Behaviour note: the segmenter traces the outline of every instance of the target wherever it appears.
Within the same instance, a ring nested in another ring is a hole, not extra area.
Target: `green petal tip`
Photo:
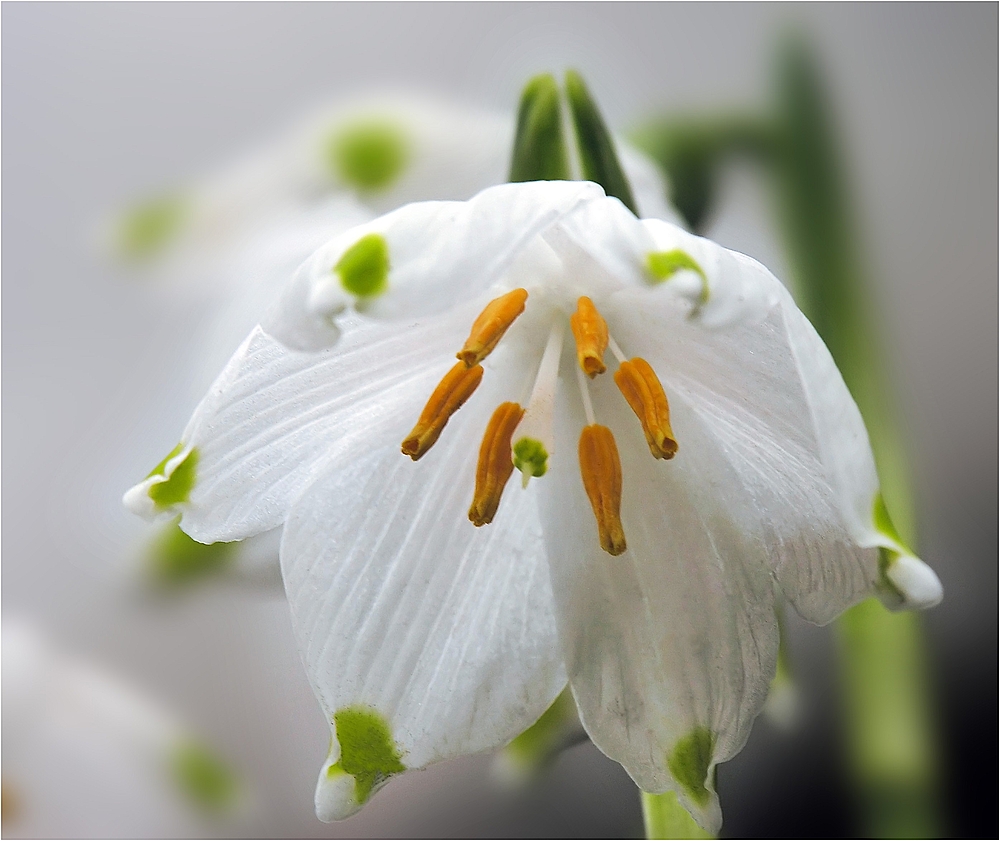
[[[372,298],[384,293],[388,287],[388,275],[390,268],[388,244],[382,235],[374,233],[364,236],[345,251],[333,270],[339,277],[342,285],[349,293],[362,298]]]
[[[374,709],[362,706],[356,706],[338,710],[333,718],[340,750],[339,761],[328,768],[327,774],[332,777],[344,773],[353,776],[355,781],[355,798],[358,804],[366,803],[374,788],[392,776],[406,770],[392,736],[388,722]]]
[[[387,189],[395,183],[407,166],[410,156],[409,143],[403,129],[389,120],[373,118],[348,125],[336,133],[328,142],[326,150],[327,164],[338,179],[362,191],[377,191]]]

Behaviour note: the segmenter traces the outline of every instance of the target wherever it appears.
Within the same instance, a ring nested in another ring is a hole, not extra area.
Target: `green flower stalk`
[[[778,154],[775,158],[781,224],[799,291],[799,303],[829,347],[865,419],[881,479],[884,499],[904,540],[912,544],[916,532],[914,505],[904,445],[895,416],[890,378],[881,363],[880,338],[869,299],[845,183],[818,69],[804,43],[790,40],[782,52],[779,67]],[[849,762],[862,805],[866,831],[878,837],[933,837],[940,832],[936,749],[920,620],[915,613],[891,614],[871,599],[848,612],[838,623]]]

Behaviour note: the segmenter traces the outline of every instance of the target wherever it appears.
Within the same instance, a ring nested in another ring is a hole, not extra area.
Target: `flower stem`
[[[675,792],[669,791],[662,794],[641,793],[644,822],[647,839],[710,839],[714,837],[702,829],[679,802]]]
[[[880,363],[880,340],[864,280],[851,210],[819,71],[806,45],[794,40],[785,47],[779,67],[779,152],[776,159],[781,222],[798,284],[799,303],[829,347],[865,419],[877,464],[884,499],[901,534],[912,546],[915,541],[915,509],[905,451],[893,407],[891,381]],[[848,757],[863,813],[866,834],[876,837],[932,837],[939,832],[938,762],[920,620],[915,614],[891,614],[871,599],[847,612],[838,623]]]

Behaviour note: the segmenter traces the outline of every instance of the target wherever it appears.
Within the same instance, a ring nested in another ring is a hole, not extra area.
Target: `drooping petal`
[[[410,205],[346,232],[318,250],[300,269],[281,301],[262,323],[265,329],[292,348],[316,350],[337,341],[333,319],[354,303],[371,318],[403,320],[437,312],[478,295],[495,283],[539,233],[583,203],[603,197],[602,188],[587,182],[541,182],[530,184],[506,184],[484,190],[468,202],[428,202]]]
[[[342,819],[357,809],[392,775],[455,756],[501,746],[537,720],[565,685],[566,677],[559,652],[534,488],[508,487],[493,524],[476,529],[468,518],[480,438],[496,401],[506,394],[500,372],[487,372],[487,382],[425,457],[416,463],[401,454],[397,443],[320,476],[292,506],[281,547],[283,573],[300,650],[314,688],[331,725],[331,752],[321,771],[316,793],[317,812],[322,820]]]
[[[940,584],[933,572],[902,545],[892,529],[881,526],[875,514],[880,498],[871,449],[861,416],[824,344],[795,305],[788,291],[762,266],[750,258],[650,219],[643,222],[658,247],[649,269],[667,267],[666,282],[645,295],[627,289],[615,296],[622,307],[641,314],[642,333],[663,351],[661,367],[678,372],[685,381],[677,383],[680,395],[699,391],[705,419],[734,454],[732,460],[752,467],[741,474],[778,492],[769,511],[799,511],[802,516],[788,519],[795,531],[777,523],[770,540],[778,545],[777,578],[800,613],[813,621],[826,622],[866,595],[876,594],[891,608],[928,606],[940,599]],[[668,298],[679,293],[691,303],[688,318],[682,320]],[[637,338],[636,321],[628,317],[621,330]],[[904,566],[914,575],[902,575]]]
[[[315,355],[291,351],[258,328],[248,337],[195,412],[175,453],[145,481],[126,494],[126,504],[140,515],[183,513],[182,528],[195,539],[206,542],[241,539],[281,525],[295,496],[329,464],[349,462],[372,447],[405,436],[434,385],[452,363],[475,313],[475,304],[438,317],[389,328],[355,319],[336,348]],[[195,463],[182,493],[173,494],[162,503],[149,497],[151,489],[175,479],[177,467],[188,464],[193,451]]]
[[[592,388],[597,419],[612,428],[621,454],[623,485],[621,516],[628,549],[615,558],[602,549],[576,464],[556,463],[539,483],[552,481],[542,499],[543,520],[559,628],[569,676],[585,727],[599,748],[624,766],[643,790],[658,792],[673,788],[702,826],[715,832],[722,820],[714,790],[714,765],[734,755],[746,740],[752,720],[763,704],[773,672],[778,642],[766,547],[757,534],[744,532],[730,516],[725,490],[739,481],[688,407],[679,407],[675,425],[682,447],[676,458],[670,462],[652,459],[638,424],[612,383],[598,379]],[[564,440],[580,433],[583,411],[562,400],[556,424]]]
[[[608,323],[627,354],[643,355],[661,377],[672,411],[686,405],[707,435],[714,453],[732,469],[731,485],[719,491],[726,495],[731,518],[769,547],[763,560],[797,610],[810,621],[825,623],[872,592],[878,579],[877,552],[858,545],[849,530],[818,443],[802,379],[785,330],[781,307],[775,307],[766,319],[735,322],[725,329],[708,329],[670,305],[669,290],[660,289],[642,296],[618,295]],[[690,449],[684,439],[689,434],[674,424],[681,461]]]

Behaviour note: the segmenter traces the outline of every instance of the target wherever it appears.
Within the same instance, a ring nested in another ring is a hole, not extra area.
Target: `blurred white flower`
[[[3,630],[4,736],[3,747],[3,831],[5,837],[105,837],[202,837],[237,816],[246,804],[234,776],[175,719],[147,697],[105,671],[56,651],[30,626],[5,620]]]
[[[539,182],[491,187],[469,201],[412,204],[332,239],[305,262],[261,327],[251,333],[195,412],[177,448],[125,498],[134,512],[182,518],[181,527],[198,541],[239,540],[283,525],[282,570],[301,654],[331,728],[330,750],[316,789],[316,812],[325,820],[349,816],[394,774],[507,743],[538,719],[569,681],[586,732],[648,792],[674,791],[703,827],[716,832],[721,822],[713,768],[740,751],[765,700],[777,656],[776,589],[807,619],[823,624],[872,593],[893,607],[929,606],[942,595],[936,576],[900,544],[885,516],[864,424],[827,350],[781,284],[757,262],[661,221],[640,220],[591,182]],[[515,467],[523,473],[522,487],[504,488]],[[618,371],[605,378],[608,348]]]

